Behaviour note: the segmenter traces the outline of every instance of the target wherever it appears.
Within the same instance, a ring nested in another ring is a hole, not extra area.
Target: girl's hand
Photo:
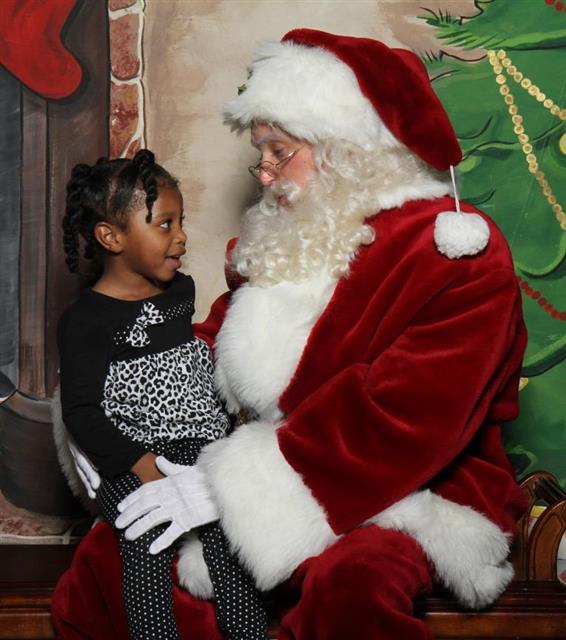
[[[160,472],[155,463],[157,456],[151,452],[147,452],[132,466],[131,471],[133,473],[137,476],[142,483],[145,483],[164,478],[164,475]]]

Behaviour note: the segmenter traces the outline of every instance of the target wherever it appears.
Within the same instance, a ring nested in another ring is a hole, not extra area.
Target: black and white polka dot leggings
[[[149,546],[165,529],[167,525],[160,525],[134,541],[126,541],[122,531],[117,530],[123,567],[123,595],[131,640],[179,640],[173,609],[171,566],[176,550],[171,547],[156,555],[149,554]],[[203,553],[214,589],[218,625],[228,640],[265,640],[267,636],[267,617],[259,594],[248,575],[229,551],[226,539],[217,522],[201,527],[198,531],[203,547]],[[117,504],[140,485],[139,479],[133,474],[127,473],[111,481],[104,479],[97,493],[97,499],[103,515],[112,524],[118,515]],[[208,441],[192,439],[177,442],[157,443],[151,449],[156,453],[166,456],[169,460],[183,464],[194,464],[202,447]]]

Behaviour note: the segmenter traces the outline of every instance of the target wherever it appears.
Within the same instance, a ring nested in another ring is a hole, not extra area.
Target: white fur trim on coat
[[[241,426],[229,437],[206,446],[197,462],[205,472],[221,514],[221,525],[233,548],[255,579],[259,589],[270,589],[286,579],[303,560],[319,554],[339,538],[328,525],[326,513],[299,476],[285,460],[279,449],[275,424],[255,422]],[[513,576],[513,569],[506,559],[509,552],[508,537],[484,516],[468,507],[458,505],[427,491],[420,491],[409,496],[364,523],[402,531],[416,539],[432,562],[442,583],[453,592],[464,605],[475,608],[491,603],[505,588]]]
[[[245,129],[255,120],[276,124],[295,137],[306,140],[311,143],[328,138],[343,139],[352,142],[365,149],[388,148],[401,146],[380,119],[371,103],[362,93],[355,75],[351,68],[323,48],[306,46],[292,42],[266,42],[257,49],[250,68],[252,76],[245,82],[245,90],[237,97],[226,103],[224,107],[224,119],[235,128]]]
[[[215,380],[218,391],[230,412],[237,413],[242,406],[255,411],[260,419],[274,423],[280,419],[281,413],[278,407],[279,398],[291,379],[313,326],[327,305],[338,280],[322,272],[308,281],[299,283],[283,282],[267,288],[243,285],[233,295],[228,312],[217,336],[215,350]]]
[[[413,200],[428,200],[442,197],[451,193],[451,186],[447,181],[425,171],[423,171],[419,174],[415,175],[411,181],[395,188],[391,188],[385,189],[376,194],[377,205],[379,210],[400,207]]]
[[[487,245],[490,235],[488,224],[481,216],[475,213],[467,213],[451,211],[438,213],[435,221],[434,236],[436,246],[441,253],[452,259],[470,255],[475,255],[482,251]]]

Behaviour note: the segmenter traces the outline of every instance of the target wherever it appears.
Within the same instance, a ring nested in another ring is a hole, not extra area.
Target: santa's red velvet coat
[[[491,225],[490,242],[484,254],[451,261],[437,252],[430,234],[437,212],[453,208],[453,200],[408,203],[402,208],[382,212],[373,220],[377,240],[368,248],[362,250],[349,275],[339,283],[330,302],[309,337],[300,365],[279,402],[286,419],[277,436],[283,453],[327,512],[333,531],[342,534],[417,489],[428,486],[441,495],[480,511],[505,530],[513,531],[520,494],[500,443],[500,424],[516,418],[519,374],[526,341],[520,296],[507,244],[498,230]]]
[[[298,565],[337,542],[348,546],[349,532],[367,523],[406,532],[422,546],[442,581],[470,606],[480,606],[494,599],[512,576],[506,560],[509,538],[525,505],[501,445],[500,425],[516,417],[519,372],[526,341],[520,297],[509,250],[501,233],[489,219],[490,239],[487,248],[478,255],[451,260],[437,251],[432,234],[437,213],[455,208],[452,198],[412,201],[381,212],[370,221],[377,235],[373,244],[360,249],[349,274],[334,284],[327,281],[314,288],[312,312],[306,322],[305,343],[288,347],[301,357],[295,370],[292,356],[280,373],[275,354],[286,351],[285,337],[271,336],[268,325],[262,338],[253,328],[258,319],[269,318],[269,297],[257,300],[247,284],[218,301],[197,333],[211,342],[227,313],[217,349],[220,388],[232,408],[243,406],[257,410],[259,420],[239,427],[230,437],[207,446],[201,460],[222,513],[222,528],[261,588],[270,588],[289,577]],[[57,625],[85,628],[84,605],[102,610],[100,584],[107,582],[111,562],[118,563],[117,547],[105,551],[103,562],[92,547],[97,534],[89,534],[83,542],[79,560],[55,593],[54,608]],[[273,405],[253,406],[270,366],[277,383],[269,387],[279,400]],[[253,357],[238,371],[231,368],[232,353],[246,353],[246,342],[255,335]],[[195,593],[206,594],[206,575],[190,579],[190,559],[183,580]],[[249,328],[239,336],[230,331],[230,316],[248,313]],[[71,583],[81,583],[81,603],[73,602]]]

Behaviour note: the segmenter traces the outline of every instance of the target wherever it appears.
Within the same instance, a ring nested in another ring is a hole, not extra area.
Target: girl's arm
[[[155,462],[157,456],[152,452],[147,452],[132,466],[131,471],[133,473],[137,476],[142,483],[145,483],[164,478],[164,476],[158,469]]]
[[[78,445],[102,474],[110,478],[131,470],[134,466],[148,452],[144,447],[123,435],[106,416],[101,405],[105,381],[108,370],[111,337],[104,324],[95,316],[87,310],[75,307],[62,318],[58,330],[58,340],[60,356],[61,400],[62,405],[63,421]]]

